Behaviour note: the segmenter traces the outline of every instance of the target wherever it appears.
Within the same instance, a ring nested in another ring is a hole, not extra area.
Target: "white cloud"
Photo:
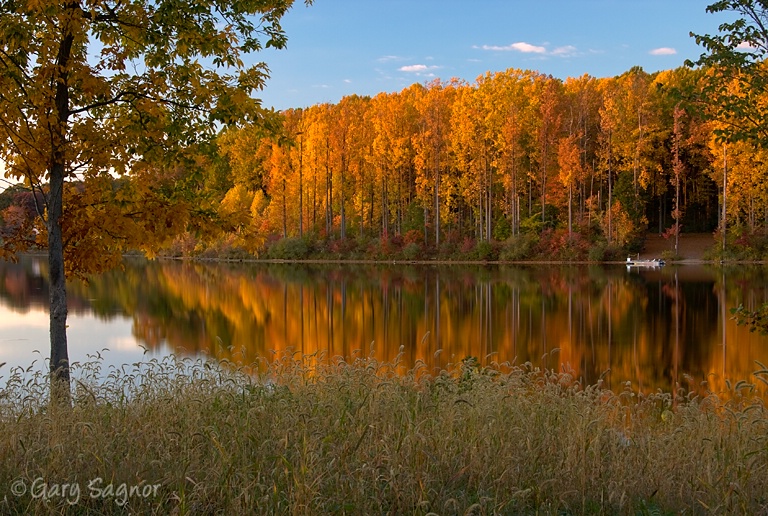
[[[402,57],[393,55],[386,55],[378,58],[377,61],[380,62],[384,63],[385,62],[398,61],[403,59]]]
[[[736,46],[736,49],[746,51],[751,51],[756,50],[756,47],[752,46],[750,43],[745,41]]]
[[[348,79],[344,79],[343,82],[347,84],[351,84],[352,82],[352,80]]]
[[[429,68],[425,65],[421,64],[416,64],[418,65],[410,65],[404,66],[399,68],[399,71],[408,72],[420,72],[425,71]]]
[[[546,55],[564,57],[571,57],[579,54],[578,49],[572,45],[565,45],[557,47],[552,50],[548,50],[549,42],[542,45],[535,45],[524,42],[517,42],[509,45],[502,46],[496,45],[484,45],[480,47],[476,46],[474,48],[489,51],[507,51],[531,54]]]
[[[674,48],[666,47],[659,47],[661,48],[657,48],[650,51],[649,54],[657,56],[668,55],[673,55],[677,54],[677,52]]]
[[[550,54],[563,57],[574,56],[577,52],[577,48],[571,45],[567,45],[566,46],[556,47]]]
[[[518,42],[505,46],[491,45],[484,45],[480,48],[484,50],[497,51],[516,51],[524,53],[536,53],[541,54],[546,53],[546,48],[541,46],[537,46],[524,42]]]
[[[439,68],[438,66],[429,66],[422,64],[417,64],[413,65],[409,65],[403,66],[398,69],[399,71],[404,72],[416,73],[420,74],[427,71],[432,70]]]

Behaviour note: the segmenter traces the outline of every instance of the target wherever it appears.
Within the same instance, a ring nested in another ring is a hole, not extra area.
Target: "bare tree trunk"
[[[437,248],[439,248],[440,242],[440,224],[439,185],[440,178],[439,169],[439,160],[435,160],[438,162],[435,168],[435,176],[434,199],[434,207],[435,229],[435,243]]]
[[[573,237],[573,229],[572,231],[573,223],[572,225],[573,219],[572,205],[573,195],[573,189],[572,184],[569,184],[568,197],[568,229],[569,241],[572,241]]]
[[[364,230],[365,208],[364,204],[365,198],[365,171],[364,166],[361,159],[361,163],[359,164],[360,170],[361,179],[360,184],[360,223],[359,234],[361,242],[364,235]]]
[[[727,149],[725,143],[723,146],[723,190],[722,213],[721,231],[722,233],[722,259],[725,259],[727,226]]]
[[[340,182],[341,180],[340,191],[340,201],[341,205],[340,210],[340,218],[341,216],[340,225],[340,238],[345,240],[346,236],[346,223],[345,200],[345,170],[347,166],[346,159],[344,155],[342,155],[341,162],[341,175]]]
[[[299,135],[301,139],[300,141],[299,152],[299,237],[303,239],[303,137],[301,131]]]
[[[287,238],[287,214],[286,191],[286,181],[283,177],[282,186],[282,199],[283,203],[282,218],[283,234],[283,238]]]
[[[60,222],[63,209],[63,199],[64,167],[63,163],[55,163],[51,170],[50,183],[50,192],[48,200],[48,218],[47,222],[48,236],[48,253],[50,277],[50,290],[49,294],[50,308],[50,342],[51,346],[50,361],[52,396],[60,397],[69,398],[70,376],[67,337],[67,294],[66,290],[62,230]]]
[[[609,132],[609,140],[608,173],[608,204],[607,208],[608,220],[608,243],[611,244],[613,240],[612,215],[612,172],[611,168],[612,150],[611,146],[612,142],[612,133]]]

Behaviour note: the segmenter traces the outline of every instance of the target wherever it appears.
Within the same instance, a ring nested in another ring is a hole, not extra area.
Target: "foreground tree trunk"
[[[56,165],[51,175],[50,192],[48,199],[48,252],[50,283],[50,344],[51,400],[58,399],[65,402],[69,401],[70,375],[66,329],[67,325],[67,295],[66,290],[62,233],[60,221],[62,213],[63,197],[63,165]]]
[[[50,339],[51,348],[50,363],[51,401],[70,402],[70,370],[66,330],[67,326],[67,296],[66,291],[63,240],[61,221],[63,213],[63,193],[66,170],[66,150],[70,112],[69,67],[74,41],[73,25],[79,6],[73,2],[66,5],[68,13],[62,31],[63,35],[58,50],[56,61],[57,76],[54,101],[56,110],[55,124],[53,127],[50,169],[50,188],[47,200],[48,257],[49,261],[50,289],[49,295]]]

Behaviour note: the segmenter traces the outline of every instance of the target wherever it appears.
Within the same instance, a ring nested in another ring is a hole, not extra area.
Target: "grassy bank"
[[[616,395],[596,387],[582,388],[569,374],[545,372],[523,366],[505,372],[466,361],[454,370],[432,375],[418,369],[399,376],[392,366],[369,360],[320,366],[311,359],[284,359],[271,363],[256,377],[199,362],[178,364],[171,359],[97,375],[98,362],[79,367],[74,407],[66,408],[46,406],[46,380],[31,373],[4,371],[0,396],[0,511],[4,514],[64,513],[83,514],[430,514],[567,514],[764,513],[768,508],[768,415],[762,402],[739,396],[749,390],[738,386],[727,403],[715,398],[674,400],[669,393],[640,398],[629,389]]]

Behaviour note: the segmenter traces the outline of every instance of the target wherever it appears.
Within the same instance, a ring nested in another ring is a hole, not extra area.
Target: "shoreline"
[[[569,265],[580,266],[613,266],[626,265],[626,261],[619,260],[599,261],[577,260],[519,260],[515,261],[493,260],[450,260],[442,259],[420,260],[406,260],[402,259],[386,260],[330,258],[324,259],[284,259],[252,258],[233,258],[185,256],[167,256],[159,255],[150,259],[141,253],[123,253],[123,258],[134,259],[210,263],[286,264],[353,265],[404,265],[433,266],[468,265],[521,266],[543,266],[550,265],[565,266]],[[708,260],[700,258],[669,259],[664,267],[672,267],[681,265],[730,266],[755,265],[768,265],[768,260]],[[44,250],[22,252],[17,256],[48,256]]]

